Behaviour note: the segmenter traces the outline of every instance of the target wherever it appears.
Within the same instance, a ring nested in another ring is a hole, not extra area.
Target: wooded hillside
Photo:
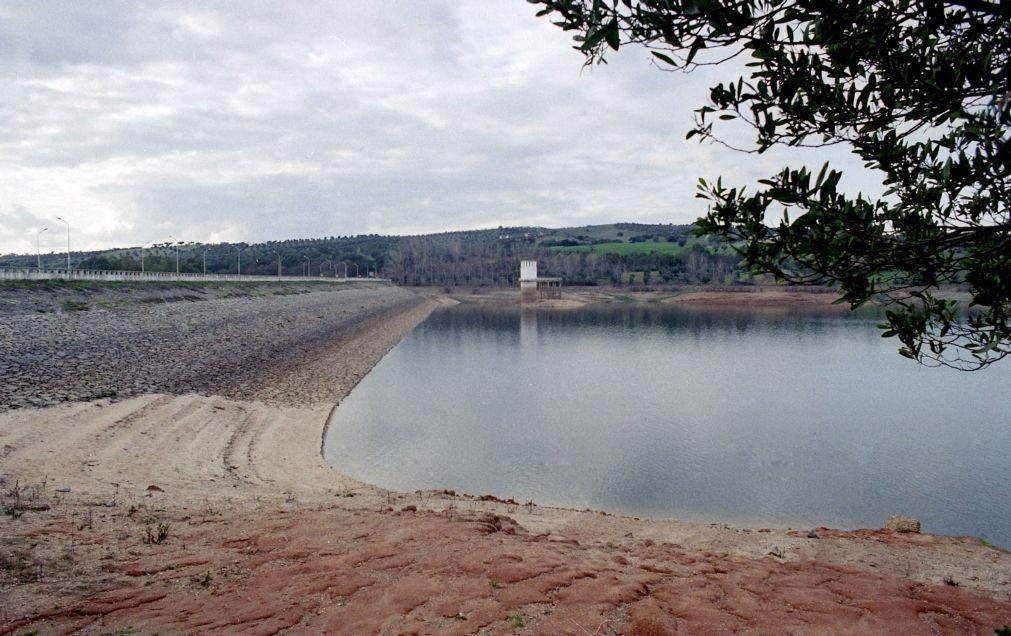
[[[562,277],[568,285],[687,283],[748,283],[751,277],[739,267],[740,259],[727,245],[693,236],[690,225],[615,224],[566,228],[516,227],[411,236],[360,235],[234,244],[167,243],[102,251],[72,253],[72,266],[87,269],[140,270],[143,253],[143,268],[148,271],[177,271],[190,272],[221,273],[237,273],[240,265],[243,274],[276,275],[279,263],[283,275],[342,276],[382,276],[406,285],[472,286],[511,285],[517,281],[519,259],[534,258],[540,262],[540,275]],[[36,267],[36,255],[8,255],[0,257],[0,266]],[[65,252],[42,255],[42,267],[65,267]]]

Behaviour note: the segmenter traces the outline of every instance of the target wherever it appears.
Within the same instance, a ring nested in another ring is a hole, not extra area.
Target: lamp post
[[[359,276],[359,267],[357,263],[353,263],[353,264],[355,268],[355,278],[358,278]]]
[[[347,263],[345,262],[343,263],[344,269],[344,278],[346,281],[347,277]]]
[[[176,272],[177,276],[180,272],[179,259],[179,245],[182,241],[175,241],[173,236],[169,236],[170,241],[165,245],[170,248],[174,243],[175,247]]]
[[[239,277],[241,277],[241,252],[248,246],[242,246],[237,248],[237,255],[238,259],[237,264],[237,272]]]
[[[144,260],[145,248],[146,244],[141,244],[140,249],[140,270],[142,274],[145,272],[145,264]]]
[[[277,254],[278,264],[278,281],[282,280],[281,279],[282,273],[282,265],[281,258],[282,258],[279,252],[272,250],[272,251],[276,256]]]
[[[311,273],[311,259],[307,256],[303,256],[306,261],[306,267],[305,274],[307,278]]]
[[[57,216],[57,219],[63,222],[67,225],[67,270],[69,271],[71,267],[70,262],[70,245],[71,247],[70,238],[70,223],[61,217]]]
[[[48,230],[48,227],[42,229],[37,231],[36,241],[37,255],[37,268],[41,269],[40,243],[40,235]]]

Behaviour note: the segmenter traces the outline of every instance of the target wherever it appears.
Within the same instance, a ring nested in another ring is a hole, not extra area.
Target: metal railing
[[[153,272],[106,270],[68,269],[44,269],[21,267],[0,267],[0,281],[13,280],[79,280],[102,281],[191,281],[195,282],[230,281],[255,282],[352,282],[383,281],[387,279],[371,278],[339,278],[332,276],[279,276],[236,274]]]

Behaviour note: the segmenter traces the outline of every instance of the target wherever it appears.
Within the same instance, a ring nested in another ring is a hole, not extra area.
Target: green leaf
[[[651,54],[655,57],[672,66],[679,66],[674,59],[667,55],[656,51],[651,51]]]
[[[608,45],[614,50],[618,50],[620,45],[620,32],[616,21],[614,22],[606,28],[604,32],[604,36]]]

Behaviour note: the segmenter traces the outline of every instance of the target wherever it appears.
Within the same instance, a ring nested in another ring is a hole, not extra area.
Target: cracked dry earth
[[[92,528],[81,528],[80,520],[57,519],[15,536],[20,543],[34,543],[56,563],[41,560],[41,572],[62,568],[69,548],[72,560],[86,564],[78,577],[83,588],[51,597],[52,604],[1,624],[0,633],[162,633],[491,634],[696,634],[753,633],[912,634],[993,633],[994,626],[1011,621],[1011,605],[964,589],[915,582],[900,576],[816,562],[790,563],[771,558],[746,558],[647,540],[587,542],[528,532],[508,516],[470,511],[379,510],[281,505],[251,512],[161,512],[170,524],[170,538],[158,546],[141,542],[144,511],[92,520]]]

